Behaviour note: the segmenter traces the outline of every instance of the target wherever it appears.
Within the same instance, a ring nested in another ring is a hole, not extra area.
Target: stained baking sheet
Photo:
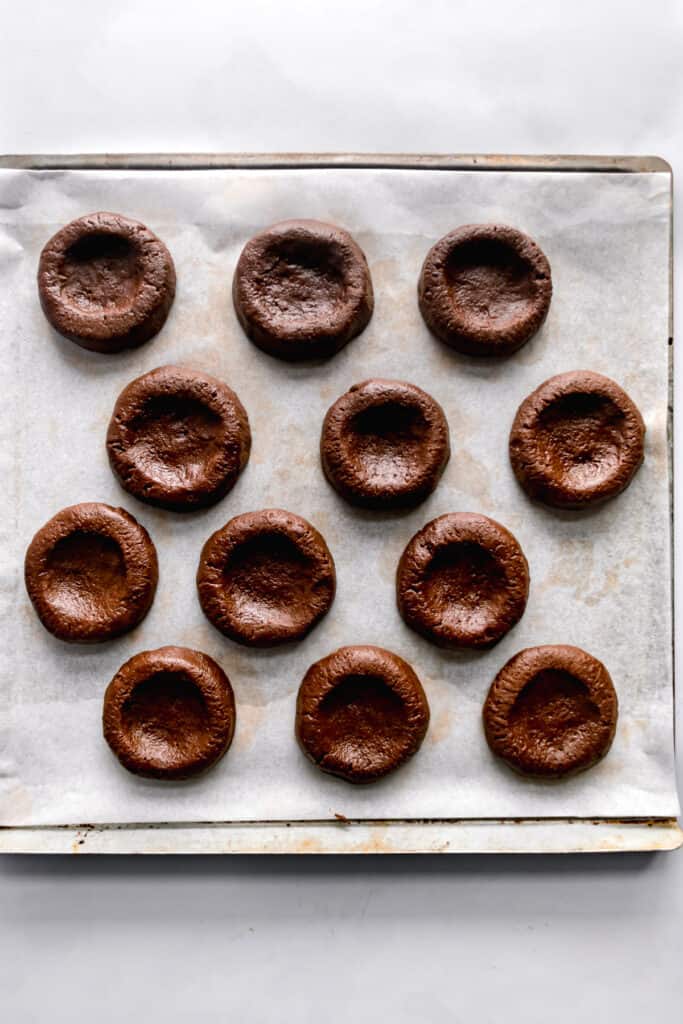
[[[9,386],[0,417],[3,438],[2,595],[0,766],[0,824],[11,825],[78,823],[321,820],[338,813],[350,818],[671,817],[679,811],[674,782],[667,425],[670,175],[322,168],[203,171],[1,171],[0,180],[1,341]],[[250,414],[255,444],[250,464],[234,491],[214,509],[188,518],[149,509],[122,492],[108,470],[103,437],[116,394],[132,377],[165,362],[179,362],[220,375],[238,391]],[[245,239],[271,220],[312,215],[348,226],[368,254],[376,292],[376,313],[365,333],[325,365],[291,367],[268,358],[245,340],[232,311],[229,282]],[[42,317],[35,294],[35,265],[44,240],[67,219],[103,207],[138,217],[164,237],[175,258],[179,282],[177,301],[163,333],[139,351],[110,359],[85,352],[55,336]],[[340,589],[331,614],[304,644],[285,650],[253,653],[229,643],[202,619],[193,589],[196,561],[204,538],[234,514],[277,505],[307,516],[325,535],[337,562]],[[160,553],[161,582],[151,614],[131,636],[97,648],[69,648],[47,635],[34,617],[20,581],[23,552],[34,531],[60,507],[84,499],[124,505],[148,527]],[[514,483],[505,452],[508,428],[520,399],[552,373],[583,366],[607,373],[624,385],[642,409],[648,428],[646,462],[626,494],[600,510],[578,515],[533,507]],[[480,727],[480,706],[496,670],[520,647],[545,642],[578,643],[606,662],[620,694],[620,722],[612,752],[595,770],[557,786],[519,779],[490,757]],[[394,568],[406,541],[427,519],[450,510],[478,510],[500,519],[516,533],[529,558],[532,580],[529,606],[520,624],[492,652],[448,655],[407,631],[394,609]],[[421,754],[393,777],[361,790],[320,774],[301,755],[292,738],[296,689],[309,663],[343,643],[381,643],[410,660],[425,684],[433,720]],[[161,785],[137,779],[121,770],[100,738],[102,690],[120,664],[134,652],[168,642],[206,650],[226,668],[237,694],[238,722],[232,750],[211,774],[188,784]],[[458,223],[487,220],[513,223],[536,237],[552,263],[555,293],[546,326],[526,348],[505,362],[483,363],[457,355],[430,338],[416,308],[415,285],[423,255],[436,238]],[[441,401],[451,425],[453,458],[436,493],[416,511],[392,516],[354,511],[340,501],[323,480],[316,457],[320,423],[328,405],[351,384],[374,374],[413,380]]]

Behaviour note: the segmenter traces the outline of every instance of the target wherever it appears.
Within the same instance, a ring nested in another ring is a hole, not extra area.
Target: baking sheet
[[[1,345],[9,383],[0,417],[3,465],[0,774],[0,823],[18,825],[89,822],[325,819],[336,812],[353,818],[674,816],[678,810],[673,774],[669,522],[666,442],[669,220],[669,175],[345,170],[198,172],[0,172]],[[254,439],[253,458],[234,491],[217,507],[189,518],[148,509],[121,491],[108,470],[103,437],[114,398],[129,379],[164,362],[181,362],[220,375],[238,391],[249,412]],[[231,307],[230,284],[235,261],[246,238],[268,222],[288,216],[313,216],[341,223],[352,231],[368,255],[376,291],[376,312],[367,331],[327,364],[289,367],[257,351],[243,336]],[[141,218],[170,245],[180,280],[175,307],[161,335],[137,352],[110,359],[85,352],[53,334],[39,311],[34,278],[38,254],[48,236],[70,218],[103,207]],[[204,621],[196,602],[193,577],[202,540],[235,513],[276,505],[303,514],[323,531],[337,562],[339,590],[332,612],[305,643],[286,650],[256,653],[232,645]],[[520,399],[552,373],[582,366],[615,376],[639,403],[648,427],[646,462],[627,492],[604,509],[578,515],[533,507],[515,485],[505,454],[508,428]],[[148,527],[160,553],[160,586],[150,615],[131,636],[97,648],[68,648],[43,631],[24,594],[20,569],[25,547],[34,531],[59,508],[82,499],[122,504]],[[611,754],[593,771],[557,786],[519,779],[490,757],[480,727],[480,706],[496,670],[522,646],[547,642],[578,643],[606,662],[620,694],[620,724]],[[516,533],[530,561],[532,581],[528,610],[519,624],[492,652],[448,655],[404,628],[394,608],[393,577],[398,556],[414,531],[435,515],[462,508],[496,516]],[[432,724],[420,755],[393,777],[358,790],[320,773],[302,757],[292,737],[296,689],[309,663],[343,643],[380,643],[407,658],[423,680],[432,710]],[[532,234],[550,257],[556,293],[546,325],[525,349],[504,363],[483,363],[452,353],[429,336],[416,309],[415,285],[423,255],[436,238],[458,223],[484,220],[511,222]],[[101,739],[99,722],[103,687],[131,653],[166,643],[188,644],[208,652],[228,670],[238,701],[238,723],[232,750],[212,773],[191,783],[163,785],[134,778],[120,768]],[[320,422],[328,405],[353,382],[379,374],[413,380],[442,402],[451,426],[453,458],[436,493],[416,511],[392,516],[351,510],[329,489],[317,465]]]

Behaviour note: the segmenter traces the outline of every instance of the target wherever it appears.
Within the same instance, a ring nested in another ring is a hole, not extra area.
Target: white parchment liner
[[[0,318],[4,391],[0,417],[2,448],[0,719],[0,824],[320,819],[336,813],[365,818],[674,815],[678,809],[673,772],[669,509],[666,438],[669,178],[663,174],[450,172],[446,171],[336,170],[191,172],[0,172]],[[129,379],[170,361],[222,376],[239,394],[249,413],[254,439],[251,461],[231,495],[209,511],[187,516],[152,510],[123,492],[109,470],[103,441],[113,402]],[[318,217],[348,227],[368,255],[377,303],[369,329],[330,361],[316,366],[290,366],[266,356],[249,343],[236,322],[229,290],[240,248],[255,231],[279,218]],[[339,586],[332,612],[305,642],[287,649],[251,652],[224,639],[202,618],[193,584],[201,545],[210,533],[240,511],[279,506],[306,516],[323,532],[336,560]],[[103,208],[143,220],[167,242],[176,262],[179,292],[162,334],[138,351],[111,357],[88,353],[51,332],[37,301],[35,273],[41,246],[67,220]],[[148,527],[160,555],[160,584],[151,613],[133,635],[95,648],[64,645],[45,632],[32,611],[22,582],[23,553],[35,530],[61,507],[87,499],[121,504]],[[586,367],[613,376],[637,402],[647,423],[646,461],[627,492],[601,509],[581,514],[556,512],[531,504],[515,483],[507,458],[507,437],[514,412],[525,395],[550,375]],[[498,519],[515,533],[529,558],[532,582],[528,608],[520,624],[489,653],[443,653],[407,630],[394,607],[394,571],[404,544],[429,518],[453,510],[481,511]],[[577,644],[606,662],[618,691],[621,717],[612,752],[596,769],[558,785],[518,778],[489,754],[480,723],[481,705],[495,672],[519,648],[549,642]],[[338,645],[378,643],[406,657],[423,681],[432,710],[430,730],[420,753],[393,777],[359,789],[322,774],[306,761],[292,738],[296,690],[308,665]],[[416,305],[416,283],[422,259],[432,242],[456,225],[484,220],[513,224],[533,235],[553,266],[554,298],[545,327],[522,351],[505,361],[475,361],[452,352],[427,334]],[[237,700],[237,729],[230,753],[205,778],[167,785],[138,779],[122,769],[100,737],[103,688],[132,653],[170,643],[198,648],[221,662],[232,680]],[[327,485],[318,466],[319,431],[325,410],[350,384],[375,375],[405,379],[424,387],[443,405],[450,424],[453,455],[439,488],[419,509],[399,515],[358,512],[345,505]]]

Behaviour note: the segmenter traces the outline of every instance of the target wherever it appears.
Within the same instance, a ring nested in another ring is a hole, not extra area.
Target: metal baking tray
[[[589,819],[585,818],[354,820],[345,818],[338,821],[243,822],[101,825],[0,828],[0,852],[71,853],[520,853],[534,852],[553,853],[674,850],[683,844],[683,832],[675,818]],[[1,169],[58,170],[162,170],[312,168],[393,168],[462,171],[612,172],[625,174],[662,172],[672,176],[670,165],[659,157],[596,156],[300,154],[100,154],[92,155],[0,155]],[[669,344],[673,334],[672,293],[673,265],[669,259]],[[668,423],[670,481],[673,450],[671,401]],[[672,364],[670,347],[669,382],[672,390]]]

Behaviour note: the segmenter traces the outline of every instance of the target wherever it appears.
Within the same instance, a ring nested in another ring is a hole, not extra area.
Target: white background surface
[[[677,1019],[683,994],[683,853],[657,855],[533,858],[430,858],[331,860],[4,858],[0,863],[0,994],[3,1018],[11,1022],[93,1020],[310,1022],[521,1022]],[[361,2],[152,3],[0,2],[0,150],[10,151],[254,150],[657,153],[679,168],[683,159],[683,8],[677,3],[578,2]]]

